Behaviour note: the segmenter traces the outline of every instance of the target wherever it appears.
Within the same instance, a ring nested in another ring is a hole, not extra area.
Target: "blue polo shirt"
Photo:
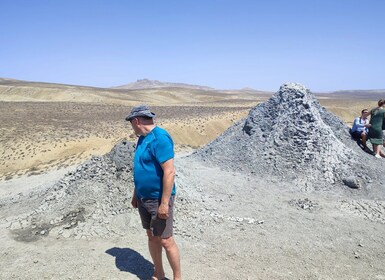
[[[134,162],[134,182],[136,190],[136,194],[139,199],[160,199],[162,194],[163,186],[163,171],[160,164],[170,159],[174,158],[174,144],[172,139],[166,130],[156,126],[150,133],[145,136],[141,136],[139,137],[135,153]],[[172,195],[176,194],[175,183],[172,191]]]

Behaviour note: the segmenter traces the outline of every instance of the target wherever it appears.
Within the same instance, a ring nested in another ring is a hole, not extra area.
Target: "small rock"
[[[347,177],[343,179],[343,183],[347,186],[354,189],[358,189],[360,187],[360,183],[359,182],[355,177],[351,176],[349,177]]]
[[[354,252],[354,257],[357,259],[361,258],[360,257],[359,252],[355,251],[357,252]]]

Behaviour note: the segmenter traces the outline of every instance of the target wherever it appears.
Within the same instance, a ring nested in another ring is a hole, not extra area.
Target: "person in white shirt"
[[[368,148],[366,144],[367,138],[368,130],[371,125],[369,123],[369,118],[368,120],[369,113],[368,109],[363,109],[361,112],[361,117],[356,117],[353,122],[353,124],[351,130],[351,134],[353,138],[357,140],[362,142],[362,145],[364,150],[368,150]]]

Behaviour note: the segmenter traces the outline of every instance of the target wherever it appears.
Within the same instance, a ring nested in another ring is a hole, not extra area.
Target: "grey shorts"
[[[162,238],[167,238],[173,235],[173,208],[175,196],[171,196],[169,203],[169,215],[167,219],[160,219],[157,214],[157,211],[161,200],[155,199],[156,200],[150,199],[138,199],[137,204],[142,224],[144,229],[151,230],[154,236],[158,236]]]

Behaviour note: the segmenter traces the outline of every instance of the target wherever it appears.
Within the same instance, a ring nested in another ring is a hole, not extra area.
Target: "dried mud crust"
[[[132,179],[132,166],[134,143],[122,139],[109,154],[101,157],[94,157],[80,166],[73,172],[68,173],[50,188],[29,194],[29,199],[20,196],[18,203],[25,209],[28,203],[33,207],[26,212],[7,217],[8,227],[16,240],[28,242],[33,241],[48,235],[66,238],[70,237],[88,239],[95,236],[106,237],[122,234],[124,230],[122,223],[128,218],[121,215],[133,211],[129,206],[133,186]],[[13,207],[18,207],[12,203],[13,198],[8,198],[1,201],[2,208],[10,213]]]
[[[177,172],[177,196],[175,216],[175,236],[181,250],[183,271],[185,279],[250,279],[250,275],[257,275],[256,279],[353,279],[375,279],[385,274],[383,264],[385,260],[383,224],[351,213],[339,208],[342,193],[294,191],[286,182],[277,182],[265,177],[233,171],[228,171],[216,166],[210,166],[189,156],[179,156],[175,159]],[[77,278],[86,279],[92,276],[97,279],[136,279],[151,275],[151,265],[144,231],[141,227],[137,212],[129,205],[132,183],[129,172],[120,174],[120,180],[116,172],[131,170],[121,168],[126,165],[120,155],[125,152],[132,153],[130,144],[121,142],[107,157],[96,157],[61,179],[62,188],[53,188],[32,194],[30,198],[11,200],[0,208],[0,225],[2,254],[0,260],[4,267],[0,274],[7,279],[60,279]],[[4,210],[22,207],[25,211],[4,217]],[[344,193],[346,201],[355,200],[357,189],[354,193]],[[37,205],[30,201],[37,197],[41,200]],[[29,264],[29,270],[21,269],[21,265]]]
[[[351,214],[370,221],[385,224],[385,201],[381,200],[345,200],[340,201],[339,208],[347,213]]]

